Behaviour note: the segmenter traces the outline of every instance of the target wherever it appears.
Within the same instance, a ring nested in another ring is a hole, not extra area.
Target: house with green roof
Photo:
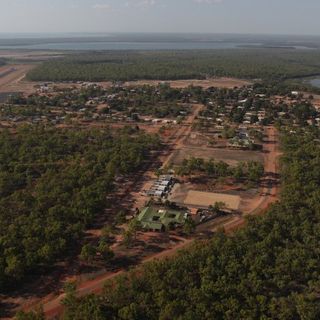
[[[165,208],[145,207],[140,213],[137,218],[141,224],[143,229],[147,230],[158,231],[164,231],[168,229],[172,226],[175,227],[182,226],[185,222],[187,216],[187,212],[178,211]]]

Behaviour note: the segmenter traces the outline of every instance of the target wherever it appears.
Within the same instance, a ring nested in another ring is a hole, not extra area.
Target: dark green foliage
[[[76,55],[59,60],[46,62],[28,74],[30,80],[50,81],[75,80],[92,81],[113,80],[157,79],[166,80],[199,78],[200,79],[215,76],[229,76],[245,78],[282,79],[312,75],[320,73],[320,51],[302,51],[271,49],[238,49],[236,50],[217,50],[145,52],[123,52],[91,53]]]
[[[189,218],[188,219],[187,218],[183,227],[183,232],[188,235],[192,234],[192,232],[193,234],[196,228],[196,225],[193,219]]]
[[[41,96],[37,93],[32,94],[27,97],[19,94],[15,95],[8,100],[8,104],[4,105],[0,112],[0,118],[14,117],[24,118],[34,116],[51,118],[55,119],[58,110],[61,116],[67,117],[70,112],[74,113],[86,108],[86,104],[96,98],[101,103],[106,103],[108,106],[99,111],[91,105],[83,114],[88,116],[94,112],[98,112],[102,115],[111,115],[114,113],[120,112],[134,120],[137,121],[141,115],[152,115],[158,118],[171,117],[175,118],[190,113],[190,107],[187,103],[193,93],[192,87],[185,90],[172,88],[166,84],[161,84],[157,86],[135,86],[123,88],[117,86],[104,89],[100,87],[89,86],[88,88],[81,88],[77,90],[65,89],[55,89],[55,95]],[[56,113],[52,113],[53,109],[55,109]]]
[[[92,262],[97,253],[97,249],[92,245],[90,244],[86,244],[82,247],[80,255],[81,260],[82,260],[88,263]]]
[[[45,316],[43,312],[44,311],[40,309],[40,310],[33,312],[26,313],[24,312],[18,312],[15,318],[17,320],[45,320]]]
[[[92,295],[74,302],[73,308],[79,309],[89,305],[103,319],[135,319],[139,320],[164,319],[275,319],[283,320],[294,319],[317,320],[320,316],[320,300],[319,296],[320,276],[320,191],[320,147],[314,143],[315,136],[311,134],[286,135],[282,140],[285,153],[282,162],[283,185],[281,202],[276,204],[262,217],[249,219],[248,226],[231,237],[220,233],[215,235],[209,243],[196,243],[194,247],[181,253],[175,258],[151,263],[143,267],[143,271],[133,271],[111,283],[107,283],[102,297],[92,306]],[[72,319],[83,319],[76,311],[70,315]]]
[[[162,84],[156,87],[145,85],[140,87],[118,88],[113,88],[108,92],[115,94],[116,98],[112,99],[108,99],[108,104],[110,109],[118,111],[126,111],[129,116],[133,117],[136,113],[142,115],[152,115],[158,118],[171,117],[178,117],[182,114],[187,114],[191,109],[185,105],[181,104],[181,102],[189,102],[192,93],[192,89],[183,90],[172,88],[166,84]]]
[[[191,175],[197,173],[202,173],[210,177],[228,177],[232,176],[238,180],[245,179],[251,182],[258,183],[262,177],[264,173],[264,169],[262,164],[258,162],[252,161],[248,161],[243,163],[239,163],[236,167],[230,167],[227,163],[222,161],[216,162],[212,159],[207,161],[201,158],[196,158],[192,157],[189,159],[184,159],[182,165],[177,168],[177,174],[182,176],[186,176]]]
[[[94,130],[78,130],[70,129],[66,130],[40,127],[20,127],[15,134],[4,131],[0,133],[0,287],[4,290],[5,286],[13,282],[17,282],[31,269],[34,275],[41,267],[52,263],[82,238],[84,230],[92,223],[95,216],[102,212],[108,205],[106,197],[113,189],[114,176],[121,174],[128,174],[139,168],[151,149],[156,148],[159,142],[157,137],[126,129],[112,132],[108,129]],[[87,248],[83,251],[85,259],[89,257]]]

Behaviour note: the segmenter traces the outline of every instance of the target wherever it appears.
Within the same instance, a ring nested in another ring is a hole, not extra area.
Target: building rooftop
[[[185,221],[185,216],[183,212],[169,209],[163,209],[151,207],[145,207],[138,216],[138,220],[141,222],[143,229],[161,230],[166,229],[171,224],[179,225],[183,225]]]

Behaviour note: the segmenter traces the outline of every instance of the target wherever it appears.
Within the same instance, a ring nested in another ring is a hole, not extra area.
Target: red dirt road
[[[247,203],[242,207],[242,211],[244,212],[243,217],[232,222],[227,226],[224,227],[226,232],[232,232],[241,227],[245,225],[246,222],[245,217],[251,215],[259,215],[265,212],[270,205],[278,201],[279,185],[279,166],[278,159],[281,154],[279,150],[279,139],[277,130],[273,127],[266,127],[265,132],[267,137],[263,147],[264,155],[264,164],[265,176],[262,182],[263,187],[259,196]]]
[[[77,294],[79,297],[93,293],[97,294],[101,293],[105,282],[114,278],[124,273],[126,270],[121,270],[115,273],[108,273],[91,281],[88,281],[80,285],[77,289]],[[63,293],[50,302],[43,304],[43,310],[45,314],[47,319],[53,319],[58,316],[63,312],[63,308],[61,305],[61,301],[65,298],[65,294]],[[177,245],[169,249],[154,255],[148,257],[143,260],[142,264],[155,260],[163,259],[171,256],[175,254],[178,250],[183,248],[187,245],[193,242],[193,239],[188,239],[180,238],[181,242]]]
[[[173,144],[172,142],[172,146],[170,149],[171,153],[166,159],[163,163],[162,167],[164,167],[170,163],[175,153],[174,152],[175,150],[180,149],[183,145],[183,143],[185,140],[190,134],[192,130],[192,125],[194,122],[199,113],[204,107],[204,106],[199,104],[195,104],[192,112],[188,117],[186,120],[186,125],[181,127],[177,132]]]

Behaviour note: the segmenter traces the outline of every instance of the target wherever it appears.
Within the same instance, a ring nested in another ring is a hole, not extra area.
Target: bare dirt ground
[[[135,85],[157,85],[161,83],[168,83],[174,88],[185,88],[191,85],[196,86],[200,86],[205,89],[210,87],[225,88],[229,88],[240,87],[252,84],[253,83],[246,80],[244,80],[233,78],[227,78],[215,78],[203,80],[198,80],[194,79],[186,80],[163,81],[155,80],[144,80],[128,82],[124,83],[128,86]]]
[[[4,69],[13,68],[16,70],[2,77],[0,77],[0,92],[33,92],[34,90],[34,83],[26,81],[24,79],[28,71],[29,71],[36,66],[35,65],[27,64],[23,64],[19,65],[8,65],[4,67],[1,67]]]
[[[227,208],[230,209],[234,210],[238,210],[240,203],[241,199],[240,196],[219,193],[203,192],[192,190],[190,190],[187,194],[185,199],[184,200],[184,204],[187,205],[189,204],[195,206],[203,206],[207,207],[217,202],[223,202],[225,203]]]
[[[203,190],[199,190],[199,185],[188,182],[181,184],[176,184],[172,190],[168,199],[171,201],[183,206],[187,206],[189,208],[193,208],[197,209],[202,208],[206,209],[211,205],[215,205],[215,202],[223,202],[226,204],[226,208],[233,210],[238,210],[243,197],[247,196],[247,192],[239,192],[238,188],[233,188],[222,190],[218,192],[209,192],[207,189]]]
[[[175,137],[171,143],[169,156],[167,156],[165,161],[163,163],[162,168],[171,164],[173,159],[175,156],[175,152],[176,150],[180,150],[183,146],[185,142],[185,140],[189,137],[192,130],[192,125],[199,113],[204,107],[203,105],[199,104],[194,104],[193,107],[193,111],[191,115],[189,116],[185,122],[185,126],[181,127],[177,132]]]
[[[241,87],[246,86],[252,84],[252,82],[245,80],[233,78],[227,78],[215,78],[203,80],[192,79],[188,80],[173,80],[169,81],[151,80],[147,80],[129,81],[124,83],[124,86],[128,87],[133,86],[139,86],[146,85],[155,86],[164,83],[168,83],[171,87],[180,89],[185,88],[191,85],[195,86],[199,86],[205,89],[212,87],[223,88],[228,88]],[[112,86],[112,81],[103,81],[98,84],[104,88],[108,88]]]
[[[240,209],[247,215],[257,214],[267,209],[269,205],[277,201],[278,200],[279,182],[279,165],[277,160],[281,154],[279,147],[279,139],[277,130],[273,127],[267,127],[266,130],[267,139],[263,146],[264,156],[264,165],[265,175],[262,182],[262,190],[260,195],[246,202],[242,203]]]
[[[7,58],[17,60],[22,60],[37,61],[41,61],[59,57],[65,55],[65,53],[61,52],[45,51],[35,50],[37,51],[27,50],[16,50],[0,49],[0,58]]]

